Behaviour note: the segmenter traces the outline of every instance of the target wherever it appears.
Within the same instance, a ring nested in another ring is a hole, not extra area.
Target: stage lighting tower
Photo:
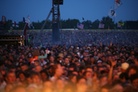
[[[52,38],[53,42],[56,42],[60,41],[60,5],[63,5],[63,0],[52,0]]]

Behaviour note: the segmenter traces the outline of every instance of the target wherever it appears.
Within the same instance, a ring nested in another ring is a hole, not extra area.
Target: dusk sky
[[[52,0],[1,0],[0,3],[0,16],[6,16],[7,21],[9,19],[19,22],[17,21],[22,21],[22,18],[25,17],[30,16],[30,20],[34,22],[45,20],[52,6]],[[60,6],[61,18],[62,19],[69,19],[67,18],[74,19],[79,19],[81,22],[82,20],[82,16],[85,20],[89,20],[94,21],[97,19],[101,20],[103,16],[108,16],[110,10],[114,5],[114,0],[64,0],[64,4]],[[124,21],[129,20],[138,20],[138,0],[122,0],[122,5],[117,8],[116,12],[116,16],[115,20],[117,21],[122,20]]]

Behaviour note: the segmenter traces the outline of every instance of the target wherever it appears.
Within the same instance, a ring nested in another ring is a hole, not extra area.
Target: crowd
[[[83,45],[90,44],[99,45],[99,42],[101,42],[105,45],[109,45],[110,42],[114,43],[112,44],[126,45],[133,46],[131,45],[135,46],[133,45],[138,45],[138,34],[137,30],[98,30],[94,29],[96,30],[61,30],[60,33],[60,38],[61,38],[59,43],[57,44],[66,44],[67,46],[74,45],[85,46]],[[37,46],[41,45],[40,44],[44,46],[48,44],[52,44],[53,46],[52,39],[52,32],[48,30],[41,32],[39,32],[35,31],[37,32],[32,31],[32,33],[30,30],[30,33],[28,32],[30,34],[32,34],[34,38],[33,43],[33,45]]]
[[[38,46],[15,46],[11,45],[11,46],[6,45],[4,46],[0,46],[0,92],[138,92],[138,49],[136,40],[138,39],[135,34],[131,32],[127,34],[119,32],[116,33],[112,32],[97,32],[79,31],[72,34],[70,39],[68,31],[61,35],[66,39],[62,40],[63,44],[51,45],[48,39],[42,39],[47,43],[44,43],[42,47]],[[44,38],[48,37],[43,35]],[[75,40],[68,40],[73,39]]]

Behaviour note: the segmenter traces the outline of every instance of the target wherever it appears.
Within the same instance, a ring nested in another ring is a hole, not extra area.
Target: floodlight
[[[63,0],[53,0],[53,4],[63,5]]]

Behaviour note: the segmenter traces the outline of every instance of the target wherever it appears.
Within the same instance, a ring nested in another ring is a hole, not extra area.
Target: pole
[[[53,9],[51,7],[51,9],[43,25],[41,29],[42,32],[44,28],[51,14]]]
[[[25,41],[25,45],[27,45],[27,33],[28,23],[26,23],[24,27],[24,35]]]

